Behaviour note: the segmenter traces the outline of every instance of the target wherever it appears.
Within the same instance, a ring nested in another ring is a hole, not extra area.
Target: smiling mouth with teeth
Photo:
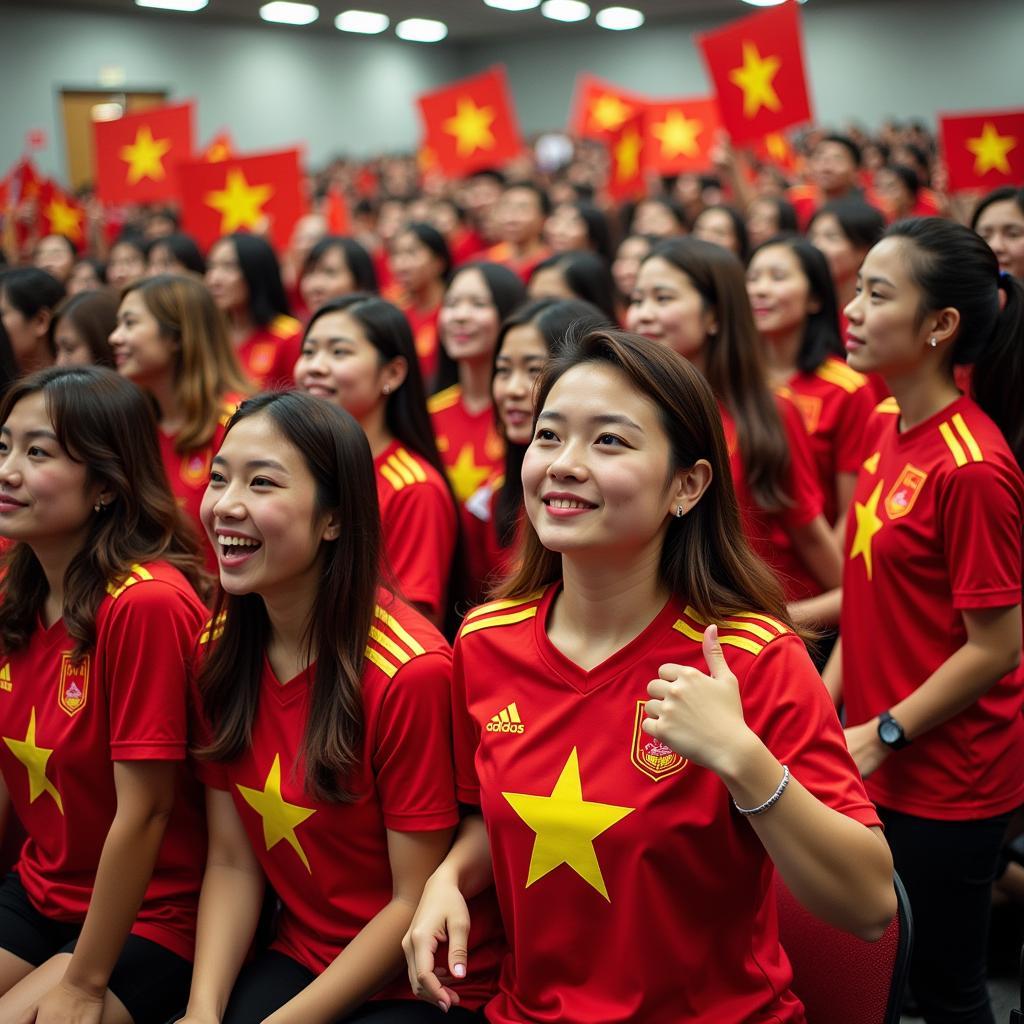
[[[545,504],[552,508],[559,509],[591,509],[596,507],[594,504],[580,500],[561,498],[551,498],[545,500]]]
[[[217,539],[221,547],[227,549],[254,549],[261,546],[261,542],[254,539],[239,537],[223,536]]]

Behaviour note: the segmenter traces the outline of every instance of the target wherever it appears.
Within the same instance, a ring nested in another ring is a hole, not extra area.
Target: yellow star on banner
[[[122,147],[119,154],[121,159],[128,163],[127,180],[128,184],[135,184],[144,178],[155,180],[163,180],[166,176],[166,171],[161,160],[171,147],[171,141],[166,139],[154,140],[150,127],[144,125],[139,128],[133,143]]]
[[[30,803],[34,803],[36,799],[44,793],[48,793],[54,800],[62,816],[63,810],[61,797],[55,786],[46,776],[46,766],[54,750],[36,746],[36,713],[33,705],[30,715],[30,719],[24,741],[3,737],[4,742],[14,755],[25,767],[28,774]]]
[[[457,497],[460,502],[465,501],[474,494],[485,481],[489,473],[489,469],[486,465],[478,466],[475,462],[473,444],[466,444],[460,450],[455,463],[447,468],[447,474]]]
[[[283,799],[281,792],[280,754],[276,754],[262,791],[236,785],[243,799],[262,817],[264,837],[267,851],[271,850],[280,840],[285,840],[295,851],[308,872],[312,873],[307,857],[295,832],[296,828],[315,813],[315,809],[290,804]]]
[[[591,106],[591,119],[593,124],[603,131],[613,132],[622,126],[633,114],[632,108],[614,95],[605,94],[597,98]]]
[[[249,185],[242,170],[238,168],[230,168],[227,173],[226,183],[223,190],[209,191],[204,197],[204,202],[221,213],[222,217],[220,230],[222,234],[228,234],[240,228],[252,228],[258,225],[264,215],[263,207],[275,193],[271,185]]]
[[[583,800],[577,750],[574,746],[550,796],[513,793],[502,794],[518,815],[536,833],[526,887],[531,885],[561,865],[566,864],[610,902],[609,897],[593,843],[596,838],[636,809]]]
[[[993,169],[1007,175],[1011,173],[1011,167],[1007,158],[1008,153],[1017,146],[1017,139],[1012,136],[1001,136],[993,123],[986,120],[983,126],[981,136],[967,139],[966,148],[975,155],[974,172],[980,176]]]
[[[496,143],[491,127],[496,115],[492,107],[488,106],[478,107],[471,97],[458,97],[456,114],[443,122],[442,127],[446,133],[455,136],[457,144],[457,155],[462,156],[470,155],[479,149],[492,149]]]
[[[634,178],[639,172],[642,141],[639,131],[635,128],[629,128],[614,148],[615,168],[615,179],[621,182],[628,181]]]
[[[80,238],[83,212],[68,205],[64,201],[55,198],[50,201],[45,211],[45,215],[50,223],[50,228],[53,233],[62,234],[72,239]]]
[[[680,110],[670,110],[663,121],[653,125],[651,131],[661,142],[662,158],[669,159],[679,155],[694,157],[700,153],[697,138],[703,130],[703,122],[696,119],[688,120]]]
[[[877,513],[884,481],[880,480],[865,504],[855,501],[854,506],[856,521],[856,530],[849,556],[851,561],[859,555],[864,559],[867,578],[871,581],[873,574],[872,549],[872,538],[883,528],[883,522]]]
[[[773,80],[781,66],[781,60],[777,56],[761,57],[754,42],[744,41],[742,45],[743,57],[743,65],[729,72],[729,80],[743,91],[743,113],[746,118],[753,118],[763,106],[773,111],[781,110],[781,103],[773,85]]]

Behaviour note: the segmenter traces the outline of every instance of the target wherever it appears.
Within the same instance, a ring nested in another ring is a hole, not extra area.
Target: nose
[[[582,457],[578,445],[569,442],[562,445],[554,455],[548,467],[547,476],[553,480],[566,480],[570,479],[580,481],[587,479],[589,474],[585,461]]]
[[[843,312],[848,321],[858,323],[862,321],[861,312],[861,302],[864,294],[861,292],[856,294],[852,300],[845,306]]]
[[[215,520],[225,520],[238,521],[246,518],[246,512],[242,496],[241,484],[237,485],[229,481],[221,488],[213,505],[212,509]]]

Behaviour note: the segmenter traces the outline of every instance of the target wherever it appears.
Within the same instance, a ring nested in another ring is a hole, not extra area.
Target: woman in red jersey
[[[334,403],[356,417],[367,437],[374,462],[386,562],[403,597],[440,628],[451,600],[450,581],[458,537],[458,513],[434,439],[411,332],[401,312],[394,305],[369,295],[354,295],[321,305],[308,324],[294,373],[297,389]]]
[[[450,952],[465,948],[466,902],[493,881],[510,945],[496,996],[485,1008],[488,1021],[587,1024],[650,1021],[729,1024],[759,1020],[803,1022],[802,1006],[790,990],[791,972],[779,945],[774,870],[814,914],[868,938],[881,934],[895,909],[891,858],[821,682],[788,619],[781,587],[743,540],[716,398],[697,370],[664,347],[621,332],[597,331],[550,364],[538,383],[536,429],[522,467],[527,524],[521,564],[496,601],[470,612],[456,643],[453,678],[457,792],[462,802],[481,807],[481,816],[466,819],[452,852],[430,879],[405,944],[411,979],[425,999],[449,1007],[455,995],[435,972],[435,945],[447,936]],[[447,974],[473,978],[474,960],[449,952]]]
[[[438,382],[442,389],[431,397],[428,403],[439,451],[458,501],[465,502],[501,463],[504,445],[495,428],[490,391],[491,368],[500,324],[525,298],[524,288],[517,275],[503,266],[487,262],[468,264],[455,273],[446,292],[439,319],[442,346]]]
[[[165,275],[141,280],[124,292],[117,314],[117,327],[110,336],[117,371],[147,392],[157,404],[161,456],[173,492],[201,535],[199,508],[209,477],[211,459],[223,435],[223,427],[243,396],[251,390],[227,336],[222,318],[204,284],[192,277]],[[207,548],[207,563],[212,570],[216,564],[213,548]]]
[[[78,367],[48,369],[11,385],[0,410],[0,533],[13,543],[0,584],[0,810],[5,821],[13,810],[28,835],[16,863],[0,889],[0,1018],[6,1021],[160,1024],[182,1006],[188,989],[205,832],[200,795],[183,766],[187,752],[187,669],[193,637],[207,614],[194,589],[199,583],[199,558],[162,473],[151,405],[139,390],[106,368]]]
[[[793,401],[768,386],[763,356],[746,293],[743,267],[734,256],[714,244],[695,239],[661,242],[642,263],[627,316],[628,327],[684,356],[704,374],[716,395],[723,418],[736,493],[748,542],[779,573],[790,601],[804,600],[839,586],[842,559],[823,513],[823,500],[803,421]]]
[[[291,372],[298,354],[301,331],[301,324],[291,316],[276,254],[266,239],[245,233],[236,233],[224,237],[214,244],[208,255],[205,280],[218,307],[228,318],[230,338],[246,375],[264,387],[284,387],[292,385]]]
[[[971,220],[971,226],[989,245],[998,258],[1000,269],[1024,281],[1024,188],[1003,187],[990,193],[977,205]]]
[[[360,242],[346,236],[328,236],[319,240],[311,249],[302,266],[299,287],[303,300],[308,311],[313,313],[328,301],[355,293],[377,293],[378,281],[372,258]]]
[[[348,413],[313,397],[294,392],[261,395],[243,404],[230,422],[203,505],[203,522],[218,551],[222,595],[214,618],[199,638],[200,776],[206,784],[210,851],[201,897],[195,973],[185,1021],[233,1024],[358,1021],[389,1022],[439,1020],[441,1011],[417,1004],[401,973],[401,942],[426,878],[446,854],[458,816],[452,777],[449,700],[450,648],[428,621],[379,585],[380,530],[373,465],[365,433]],[[274,887],[282,906],[273,944],[244,965],[260,912],[266,878]],[[466,1003],[483,1001],[487,981],[466,992]]]
[[[985,975],[990,886],[1009,815],[1024,802],[1022,678],[1016,669],[1021,657],[1021,535],[1024,524],[1024,422],[1020,400],[1024,385],[1024,289],[1013,277],[1000,275],[996,257],[982,239],[965,227],[933,218],[897,222],[869,253],[860,271],[857,298],[847,306],[849,363],[858,371],[880,373],[893,394],[861,468],[848,521],[839,644],[824,677],[846,708],[848,744],[882,816],[916,919],[910,983],[926,1021],[992,1024]],[[954,365],[974,364],[972,397],[960,395],[953,378]]]

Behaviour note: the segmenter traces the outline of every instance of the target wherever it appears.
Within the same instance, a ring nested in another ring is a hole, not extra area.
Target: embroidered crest
[[[689,763],[665,744],[644,732],[641,726],[645,715],[645,700],[637,700],[631,751],[631,761],[643,774],[657,782],[682,770]]]
[[[910,513],[924,484],[928,474],[908,463],[903,469],[900,475],[885,499],[885,507],[888,518],[892,520],[906,516]]]
[[[265,342],[254,345],[250,351],[249,362],[249,367],[252,373],[258,376],[268,373],[273,363],[276,345]]]
[[[88,699],[90,668],[90,658],[87,654],[81,661],[74,661],[70,652],[63,652],[61,658],[59,678],[58,699],[59,706],[69,717],[73,717],[85,707]]]
[[[180,467],[180,476],[183,481],[192,486],[199,486],[208,480],[211,462],[210,452],[198,452],[191,455],[183,456]]]

